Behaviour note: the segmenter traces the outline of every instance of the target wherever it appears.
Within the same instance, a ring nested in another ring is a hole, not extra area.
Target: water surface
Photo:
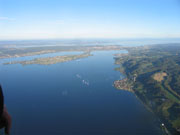
[[[115,67],[113,58],[113,54],[119,52],[123,53],[125,51],[101,51],[99,52],[93,52],[93,56],[78,60],[50,65],[29,65],[23,66],[19,64],[11,65],[0,65],[0,82],[3,86],[6,104],[13,118],[12,135],[81,135],[158,135],[162,134],[160,128],[155,124],[156,119],[153,114],[147,111],[141,102],[131,92],[117,90],[112,86],[114,81],[122,77],[122,74],[114,70]],[[22,58],[31,59],[31,56]]]

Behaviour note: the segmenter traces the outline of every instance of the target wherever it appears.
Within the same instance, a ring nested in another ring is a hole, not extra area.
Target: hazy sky
[[[60,38],[142,38],[147,37],[153,38],[180,37],[180,0],[0,0],[0,39],[27,39]]]

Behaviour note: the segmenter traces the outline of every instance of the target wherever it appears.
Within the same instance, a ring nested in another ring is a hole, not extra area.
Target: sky
[[[180,38],[180,0],[0,0],[0,40],[21,39],[45,39],[78,38]]]

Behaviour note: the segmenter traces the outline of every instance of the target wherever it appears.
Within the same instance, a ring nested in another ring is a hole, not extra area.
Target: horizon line
[[[31,40],[31,41],[46,40],[121,40],[132,39],[136,40],[134,39],[180,39],[180,37],[127,37],[111,38],[112,37],[106,38],[99,37],[93,38],[94,37],[85,38],[81,37],[83,38],[26,38],[22,39],[24,38],[20,39],[21,38],[15,39],[0,39],[0,41],[26,41]]]

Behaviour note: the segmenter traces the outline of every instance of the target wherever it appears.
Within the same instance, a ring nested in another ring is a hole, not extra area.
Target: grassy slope
[[[157,114],[163,123],[164,123],[171,133],[178,134],[177,130],[180,129],[180,45],[163,45],[159,46],[142,47],[134,48],[128,48],[129,54],[128,56],[118,57],[115,58],[117,64],[120,64],[123,69],[123,71],[126,75],[129,80],[133,85],[133,89],[137,96],[150,108]],[[153,79],[154,74],[163,72],[167,73],[167,75],[163,81],[159,82]],[[122,70],[120,67],[119,69],[121,72]]]

